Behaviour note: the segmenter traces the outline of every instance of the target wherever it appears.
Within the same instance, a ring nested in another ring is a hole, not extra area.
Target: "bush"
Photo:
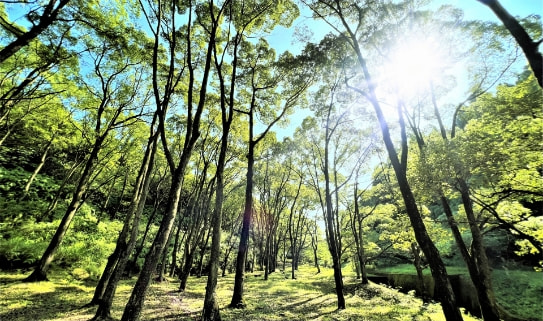
[[[91,278],[98,278],[103,270],[108,256],[113,252],[118,234],[123,224],[117,221],[111,221],[99,222],[90,206],[83,205],[74,218],[72,225],[58,251],[53,264],[72,269],[72,274],[78,277]],[[60,219],[49,222],[36,223],[33,219],[21,219],[14,222],[0,224],[0,248],[0,262],[4,262],[0,268],[5,269],[27,268],[36,264],[45,250],[60,223]]]
[[[9,200],[21,199],[24,195],[24,188],[28,180],[32,173],[18,167],[13,169],[7,169],[1,166],[0,167],[0,195]],[[59,186],[55,180],[45,175],[38,174],[34,180],[26,197],[28,199],[32,199],[39,200],[43,202],[49,202],[59,187]]]

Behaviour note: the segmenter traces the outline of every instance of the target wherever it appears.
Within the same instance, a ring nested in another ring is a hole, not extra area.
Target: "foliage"
[[[495,94],[488,93],[480,97],[466,109],[462,117],[466,125],[458,135],[455,144],[456,157],[464,159],[464,171],[471,173],[469,178],[475,190],[475,200],[479,211],[491,217],[491,222],[509,230],[518,237],[518,255],[539,253],[534,244],[543,244],[541,203],[543,202],[543,177],[541,171],[543,161],[541,133],[543,132],[542,93],[533,76],[524,73],[515,85],[500,85]]]
[[[68,235],[58,254],[57,266],[65,266],[76,275],[95,279],[100,276],[107,257],[113,250],[116,238],[121,226],[121,222],[99,222],[91,207],[84,205],[80,210],[81,214],[74,219],[71,231]],[[33,265],[40,257],[59,224],[60,218],[49,222],[36,222],[33,217],[20,217],[0,224],[0,255],[2,262],[7,262],[8,266],[2,266],[2,268],[26,268]]]
[[[0,166],[0,202],[3,203],[0,207],[5,209],[3,212],[5,216],[7,212],[12,216],[24,215],[26,217],[36,217],[43,212],[43,205],[52,198],[59,186],[58,182],[49,176],[43,175],[38,175],[34,182],[30,191],[26,196],[28,199],[35,200],[35,204],[27,204],[17,201],[24,196],[23,189],[31,173],[19,167],[12,169],[8,169],[4,167]]]

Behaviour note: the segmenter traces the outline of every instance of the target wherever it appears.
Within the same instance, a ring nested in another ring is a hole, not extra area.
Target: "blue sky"
[[[279,52],[287,50],[297,54],[302,48],[296,44],[294,36],[294,31],[296,27],[300,27],[304,25],[309,25],[316,38],[327,33],[330,29],[325,26],[321,23],[312,22],[310,11],[306,8],[301,7],[301,16],[296,20],[291,28],[277,27],[268,38],[269,44]],[[446,4],[452,5],[463,9],[466,20],[483,20],[499,22],[494,13],[486,6],[476,0],[437,0],[431,2],[428,7],[432,9],[436,9],[440,6]],[[523,17],[533,14],[543,15],[543,0],[500,0],[501,5],[514,16]]]

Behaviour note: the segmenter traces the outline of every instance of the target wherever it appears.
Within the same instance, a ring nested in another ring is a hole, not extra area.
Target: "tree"
[[[148,193],[153,171],[158,142],[158,131],[156,130],[157,114],[155,113],[150,128],[150,133],[142,162],[137,176],[134,190],[128,212],[125,217],[123,227],[118,237],[114,252],[109,257],[99,282],[95,289],[94,295],[89,305],[98,304],[99,306],[93,320],[110,319],[110,312],[117,285],[123,274],[130,255],[134,249],[137,239],[137,235],[139,228],[139,222],[142,215],[147,198]]]
[[[259,202],[256,215],[256,219],[261,228],[261,236],[263,240],[264,250],[261,254],[261,259],[264,266],[264,279],[267,280],[269,274],[275,272],[277,253],[275,250],[280,242],[278,239],[278,231],[281,224],[282,215],[285,211],[288,205],[287,192],[288,194],[288,183],[290,179],[292,169],[288,168],[283,168],[273,159],[279,155],[267,155],[263,168],[257,169],[257,173],[263,173],[257,176],[256,183],[259,196]]]
[[[309,133],[308,149],[306,157],[307,167],[310,173],[310,185],[318,195],[324,219],[327,242],[332,258],[338,303],[338,309],[344,309],[345,305],[341,267],[341,257],[344,251],[342,231],[348,230],[348,222],[344,208],[340,207],[341,191],[352,178],[357,166],[361,162],[363,157],[359,154],[361,149],[359,143],[361,132],[354,128],[355,121],[354,116],[350,109],[349,93],[344,90],[342,70],[335,67],[348,63],[349,58],[342,54],[343,46],[337,44],[332,37],[325,37],[317,47],[309,46],[308,51],[311,55],[318,56],[327,52],[327,58],[322,58],[319,67],[323,73],[322,86],[316,94],[311,108],[315,111],[316,119],[306,118],[298,135]],[[316,131],[315,127],[319,127],[323,129]]]
[[[74,76],[77,69],[77,58],[73,52],[65,48],[66,43],[72,39],[66,32],[57,36],[57,38],[46,43],[39,42],[32,46],[26,48],[2,64],[0,67],[5,74],[0,80],[0,131],[1,135],[0,146],[15,132],[24,127],[28,127],[30,123],[48,122],[41,116],[45,113],[65,112],[60,110],[70,108],[61,102],[71,96],[65,92],[72,90],[77,91],[74,85]]]
[[[184,242],[184,262],[180,272],[180,284],[179,291],[182,292],[186,289],[186,283],[192,267],[197,247],[200,246],[207,230],[209,229],[207,226],[210,218],[211,208],[211,202],[214,192],[216,177],[209,178],[209,174],[212,154],[216,149],[215,145],[207,142],[207,137],[202,140],[200,148],[200,157],[195,167],[194,184],[191,189],[189,200],[182,220],[184,221],[183,227],[185,231],[186,235]],[[208,152],[205,147],[207,143]],[[210,154],[208,157],[206,152]]]
[[[423,177],[430,180],[427,190],[435,194],[435,200],[441,204],[445,213],[458,247],[467,265],[472,280],[478,292],[479,305],[484,318],[488,320],[499,320],[499,314],[492,288],[489,263],[487,258],[480,226],[481,224],[475,216],[471,200],[468,180],[470,175],[465,175],[466,171],[461,169],[462,159],[454,157],[445,160],[437,158],[450,152],[455,149],[449,142],[448,132],[444,125],[437,101],[436,94],[436,86],[433,79],[429,79],[427,104],[432,107],[428,109],[428,113],[432,113],[437,123],[435,126],[440,134],[444,144],[440,152],[436,152],[434,161],[439,164],[452,167],[448,170],[435,169],[427,165],[435,163],[429,160],[427,146],[432,138],[425,136],[415,115],[423,112],[417,109],[425,105],[419,97],[418,107],[409,112],[406,104],[407,98],[399,94],[397,102],[400,122],[405,118],[416,140],[420,155],[420,159],[416,162],[420,169],[419,175],[409,179],[415,182]],[[471,252],[469,251],[463,239],[454,217],[446,193],[443,188],[445,182],[449,182],[460,194],[472,238]],[[433,18],[428,19],[423,15],[417,15],[415,19],[408,19],[408,25],[411,29],[428,31],[434,23]],[[482,80],[476,82],[469,97],[476,97],[481,94],[487,82],[496,81],[486,69],[484,74],[474,77]],[[414,255],[419,251],[414,245],[412,248]],[[450,16],[454,21],[458,19],[454,14]],[[466,29],[473,28],[472,24],[468,24]],[[451,137],[454,138],[454,131],[451,130]],[[447,26],[447,22],[439,25]],[[439,31],[443,33],[444,27]],[[500,72],[500,76],[506,71]],[[476,32],[480,32],[475,28]]]
[[[538,48],[542,41],[543,40],[535,41],[533,40],[528,33],[516,19],[500,4],[498,0],[477,0],[491,9],[501,21],[515,39],[523,51],[534,74],[534,75],[538,82],[540,87],[543,87],[543,57]]]
[[[183,178],[194,147],[200,135],[200,121],[205,105],[214,49],[217,36],[217,32],[225,7],[216,8],[211,0],[208,4],[195,5],[191,2],[179,6],[175,3],[167,4],[157,3],[157,9],[153,11],[158,14],[157,27],[154,31],[155,39],[153,65],[155,66],[154,89],[156,105],[159,115],[159,129],[163,148],[172,177],[172,181],[168,195],[167,208],[154,241],[147,255],[142,269],[123,314],[122,321],[139,320],[142,307],[151,278],[169,238],[177,213],[183,185]],[[188,84],[186,88],[186,102],[184,107],[187,111],[183,147],[179,160],[176,164],[167,143],[165,127],[166,115],[174,90],[179,85],[184,69],[188,69]],[[156,75],[158,63],[159,38],[162,34],[161,25],[162,10],[171,15],[172,33],[167,36],[170,62],[162,96],[159,91]],[[196,36],[207,36],[207,47],[200,57],[203,64],[195,64],[195,58],[192,51]],[[178,40],[184,35],[186,49],[183,59],[183,68],[179,74],[175,76],[176,66],[176,54],[178,50]],[[175,17],[177,9],[187,14],[187,24],[183,34],[176,32]],[[201,67],[199,74],[201,78],[200,83],[196,82],[196,67]],[[202,27],[204,34],[197,34],[198,27]],[[193,15],[198,16],[193,26]]]
[[[542,163],[540,152],[541,113],[539,107],[541,103],[541,89],[537,87],[534,77],[523,73],[515,85],[500,85],[495,95],[488,93],[481,96],[467,108],[462,116],[462,127],[455,140],[457,141],[459,157],[471,160],[465,164],[471,176],[469,181],[473,182],[470,194],[479,211],[490,215],[490,223],[511,231],[526,252],[534,254],[541,260],[542,254],[541,239],[536,232],[538,224],[536,217],[541,213],[538,209],[542,195],[540,187],[541,174],[535,169]]]
[[[322,0],[320,1],[304,1],[312,10],[316,16],[328,22],[331,27],[338,31],[339,38],[344,40],[352,50],[356,58],[359,69],[363,76],[364,87],[349,87],[366,98],[373,108],[381,128],[382,137],[400,188],[408,216],[414,230],[417,241],[428,260],[437,288],[442,289],[439,300],[442,304],[443,311],[447,320],[462,320],[450,282],[443,262],[436,247],[430,238],[422,218],[406,174],[406,164],[401,161],[406,157],[399,158],[391,137],[390,130],[377,95],[375,83],[364,55],[360,40],[361,34],[367,25],[373,19],[377,21],[384,21],[378,17],[370,15],[379,11],[383,13],[390,11],[371,3],[367,2],[362,5],[348,1],[334,1]],[[407,153],[406,144],[407,146],[406,136],[402,134],[402,148],[403,154]]]
[[[83,83],[89,91],[86,104],[96,104],[96,110],[89,110],[91,117],[95,122],[90,143],[92,147],[76,187],[73,193],[72,199],[60,224],[38,264],[36,268],[26,281],[39,281],[47,279],[46,275],[54,256],[64,237],[74,216],[84,200],[89,187],[89,183],[101,150],[108,136],[114,129],[137,121],[143,110],[134,109],[132,104],[141,103],[142,109],[145,104],[139,95],[139,89],[142,84],[141,79],[141,71],[132,69],[135,63],[124,57],[120,57],[123,48],[114,48],[105,43],[95,52],[94,61],[94,74],[96,78],[97,84]],[[133,79],[128,77],[133,72]],[[93,88],[94,84],[98,88]]]
[[[20,27],[8,22],[5,18],[5,12],[0,13],[1,26],[6,29],[16,38],[6,45],[0,50],[0,64],[13,55],[37,37],[52,24],[57,20],[59,15],[63,9],[71,0],[50,0],[44,5],[32,9],[27,16],[31,22],[32,26],[29,31],[25,31]],[[0,8],[2,12],[4,8]]]
[[[366,256],[364,247],[365,245],[363,224],[365,219],[372,215],[377,207],[378,203],[376,201],[370,209],[362,214],[360,206],[360,199],[365,190],[358,192],[358,183],[355,183],[353,196],[354,200],[354,209],[349,209],[350,219],[350,223],[354,238],[355,242],[356,252],[356,257],[358,261],[358,265],[361,273],[361,284],[368,284],[369,282],[366,269]]]
[[[236,263],[236,272],[234,290],[230,306],[236,308],[243,308],[243,286],[246,256],[248,249],[249,231],[251,226],[253,207],[253,183],[255,156],[256,147],[266,136],[272,127],[282,119],[284,115],[294,107],[313,79],[307,74],[296,73],[304,69],[301,61],[297,61],[288,52],[281,56],[279,61],[275,62],[275,51],[269,48],[266,41],[262,39],[255,45],[245,42],[243,56],[243,65],[246,69],[243,81],[246,86],[241,94],[246,100],[245,110],[237,107],[236,111],[246,115],[249,120],[249,138],[248,143],[246,187],[245,204],[242,229]],[[265,128],[260,134],[255,135],[256,117],[262,117]],[[283,87],[282,93],[277,90],[281,85],[290,80],[289,86]]]
[[[296,194],[292,197],[287,227],[290,245],[290,252],[292,257],[291,270],[291,279],[296,279],[295,274],[295,270],[297,270],[301,252],[304,247],[309,227],[308,218],[305,212],[309,206],[308,202],[304,199],[299,202],[299,198],[304,197],[304,195],[300,195],[304,179],[303,176],[298,173],[299,179],[298,187],[296,189]],[[318,268],[318,260],[315,258],[316,264]]]

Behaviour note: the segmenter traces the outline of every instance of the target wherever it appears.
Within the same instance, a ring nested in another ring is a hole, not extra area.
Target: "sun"
[[[427,38],[418,38],[399,41],[390,48],[385,64],[383,81],[401,96],[411,95],[415,95],[427,90],[432,82],[434,82],[439,78],[444,65],[445,58],[442,54],[437,42],[428,36]]]

